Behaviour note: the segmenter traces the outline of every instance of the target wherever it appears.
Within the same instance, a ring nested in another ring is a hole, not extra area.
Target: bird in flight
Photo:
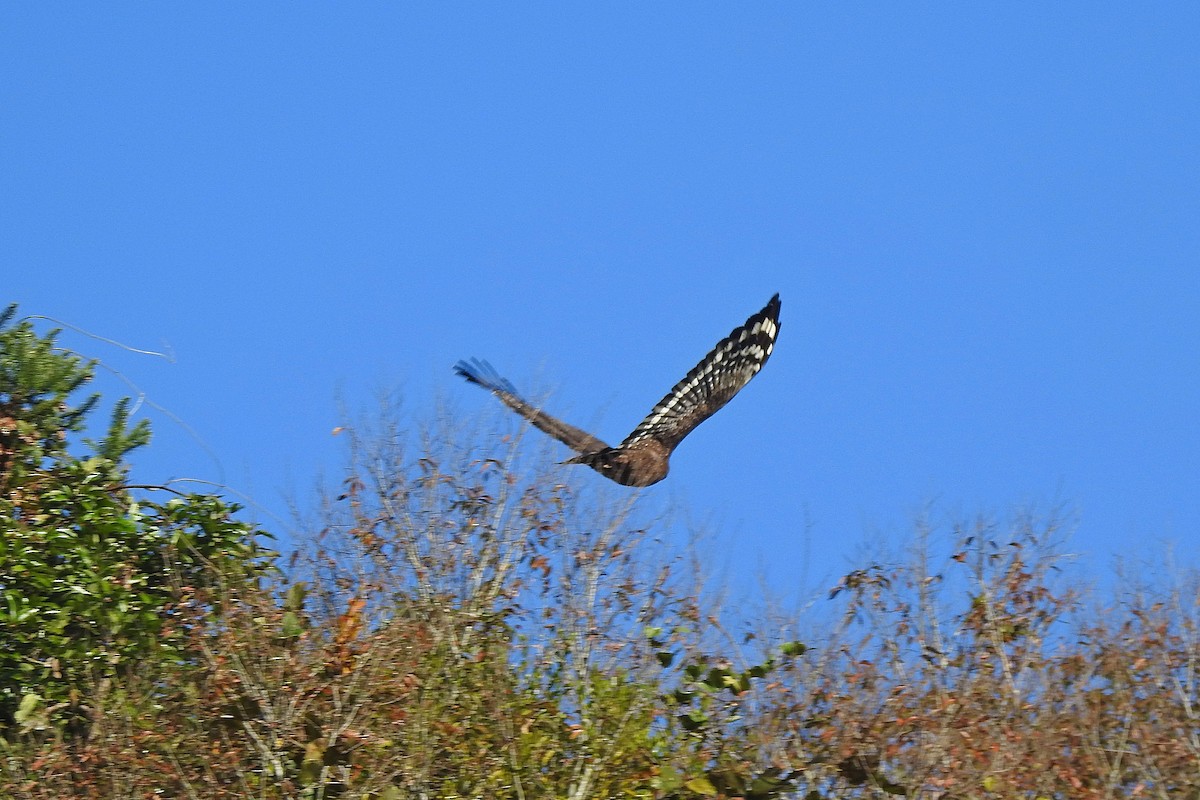
[[[615,448],[596,437],[553,417],[525,401],[510,382],[499,375],[488,362],[475,359],[458,362],[453,370],[463,378],[492,392],[506,405],[533,425],[562,442],[578,454],[563,464],[584,464],[622,485],[642,487],[656,483],[667,476],[671,452],[688,434],[732,399],[762,368],[771,354],[779,331],[780,298],[776,293],[766,305],[723,339],[658,402],[646,418]]]

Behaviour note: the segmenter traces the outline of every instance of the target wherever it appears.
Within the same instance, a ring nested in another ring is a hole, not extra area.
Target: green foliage
[[[452,447],[457,430],[424,430],[421,453],[405,451],[411,438],[386,425],[372,444],[350,431],[351,458],[345,488],[295,554],[290,577],[274,570],[234,507],[208,495],[178,496],[162,504],[135,496],[125,480],[127,454],[150,441],[147,424],[131,422],[128,401],[118,402],[99,441],[79,440],[96,397],[79,397],[92,366],[19,322],[12,308],[0,314],[0,748],[0,800],[144,798],[626,798],[630,800],[745,800],[922,797],[1039,798],[1200,797],[1200,750],[1193,732],[1200,700],[1200,579],[1163,596],[1136,597],[1091,621],[1076,620],[1074,594],[1058,586],[1045,532],[1025,520],[1011,531],[962,530],[946,564],[931,571],[927,552],[914,565],[854,570],[834,590],[843,619],[829,631],[805,633],[813,647],[780,635],[798,629],[797,619],[769,620],[742,640],[771,643],[748,658],[721,622],[719,604],[702,593],[677,555],[646,550],[657,537],[624,500],[604,506],[552,478],[513,470],[514,460]]]
[[[81,430],[85,417],[100,399],[94,393],[72,408],[68,401],[92,377],[92,365],[72,354],[57,351],[55,347],[56,330],[45,336],[38,336],[27,321],[9,327],[16,308],[10,305],[0,317],[0,412],[0,487],[6,495],[22,489],[37,490],[36,474],[51,460],[61,457],[67,446],[67,435]]]
[[[683,732],[678,750],[700,756],[688,766],[687,775],[674,770],[665,774],[657,785],[671,797],[739,797],[748,800],[767,800],[785,795],[795,789],[798,774],[775,765],[763,767],[755,763],[760,748],[748,734],[748,727],[742,724],[748,700],[759,680],[767,678],[808,650],[804,644],[792,641],[778,646],[776,655],[742,670],[732,669],[724,659],[714,664],[710,658],[697,657],[683,667],[680,684],[661,699]],[[658,646],[662,643],[652,637],[652,644]]]
[[[180,661],[188,656],[181,649],[177,610],[185,603],[212,602],[204,594],[218,573],[233,575],[261,567],[253,529],[232,517],[238,508],[206,494],[181,496],[162,503],[139,501],[126,487],[127,455],[151,439],[147,420],[130,425],[128,399],[116,403],[105,435],[98,441],[83,441],[79,453],[73,452],[73,435],[82,431],[99,398],[94,393],[75,404],[75,397],[92,376],[92,364],[56,347],[57,330],[39,336],[26,321],[9,326],[15,310],[8,308],[0,332],[0,642],[0,729],[14,723],[27,731],[55,718],[80,722],[88,709],[82,699],[121,673],[157,661]]]

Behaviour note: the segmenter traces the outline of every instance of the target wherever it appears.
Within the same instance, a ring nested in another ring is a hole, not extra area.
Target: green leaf
[[[306,582],[298,582],[291,585],[288,589],[285,595],[284,608],[290,611],[300,611],[304,605],[308,590]]]
[[[723,668],[712,668],[703,681],[703,684],[713,689],[721,689],[729,687],[732,674],[730,670]]]
[[[745,674],[752,678],[761,678],[766,676],[774,667],[773,662],[769,661],[763,664],[757,665],[750,668]]]
[[[685,787],[691,791],[704,796],[716,796],[718,792],[716,788],[707,776],[700,776],[686,781]]]
[[[286,637],[298,637],[303,633],[304,629],[299,617],[293,611],[288,611],[283,614],[281,622],[281,628],[282,634]]]
[[[807,645],[797,641],[793,641],[781,645],[779,649],[782,655],[790,657],[795,657],[804,654],[808,649]]]
[[[679,787],[682,783],[682,777],[676,769],[668,763],[660,768],[659,773],[655,779],[655,788],[662,792],[671,792]]]
[[[48,727],[48,714],[43,704],[43,698],[35,693],[28,693],[22,696],[20,703],[13,717],[23,730],[41,730]]]

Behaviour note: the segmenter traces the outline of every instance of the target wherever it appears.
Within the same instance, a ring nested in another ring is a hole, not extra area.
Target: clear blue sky
[[[551,391],[550,409],[616,442],[711,345],[778,291],[783,295],[782,332],[772,361],[747,390],[678,449],[670,478],[647,492],[718,529],[714,560],[745,586],[762,567],[775,587],[825,586],[876,544],[905,542],[913,514],[932,504],[934,519],[1067,503],[1078,525],[1072,546],[1100,571],[1116,556],[1155,562],[1172,541],[1182,562],[1200,563],[1200,9],[1196,3],[919,4],[600,5],[596,4],[136,4],[96,6],[36,3],[0,11],[0,298],[138,347],[171,346],[176,364],[131,355],[71,333],[63,341],[112,365],[193,429],[201,442],[152,408],[158,439],[138,463],[142,480],[193,476],[223,481],[285,517],[284,492],[306,493],[320,471],[338,477],[338,399],[364,409],[380,387],[399,386],[414,417],[430,414],[439,395],[464,415],[494,414],[498,403],[450,373],[457,358],[484,356],[527,392]]]

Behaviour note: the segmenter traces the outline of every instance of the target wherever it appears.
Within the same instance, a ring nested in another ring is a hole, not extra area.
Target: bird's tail
[[[460,360],[454,367],[454,372],[469,381],[476,384],[490,391],[507,393],[515,396],[519,394],[511,382],[501,376],[489,362],[474,358],[468,360]]]

